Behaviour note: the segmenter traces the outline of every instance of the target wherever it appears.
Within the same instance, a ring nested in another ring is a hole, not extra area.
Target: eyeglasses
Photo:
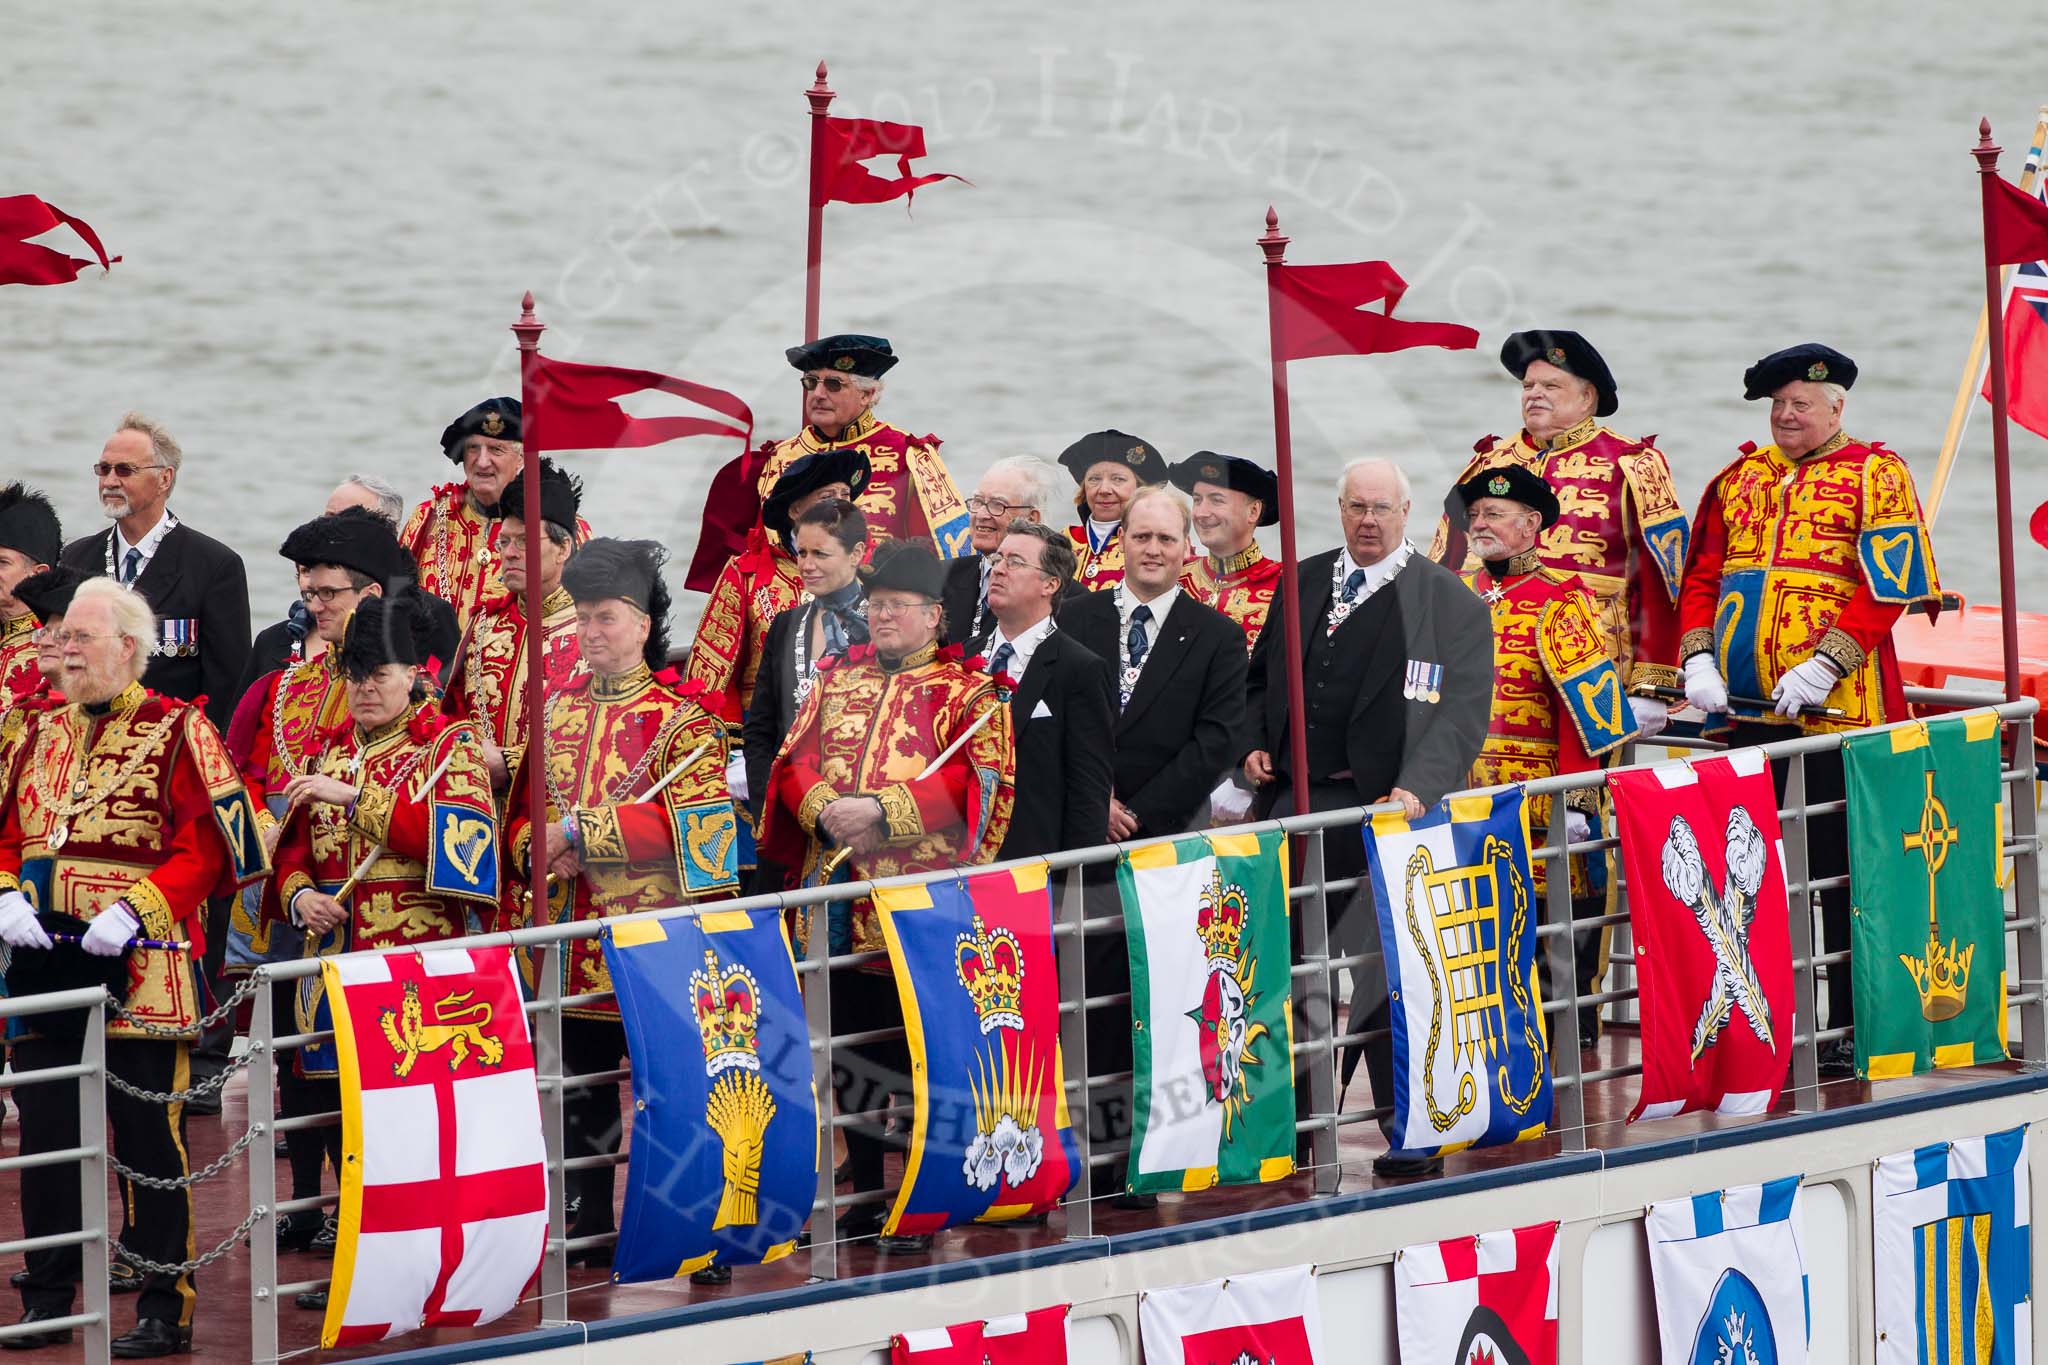
[[[119,638],[111,633],[96,633],[48,627],[42,627],[32,633],[32,640],[37,643],[45,643],[63,647],[74,645],[84,645],[98,640]]]
[[[315,605],[328,606],[344,595],[361,591],[352,587],[321,587],[303,589],[298,595],[301,602],[310,607]]]
[[[857,387],[855,380],[837,375],[804,374],[799,380],[804,391],[812,391],[822,385],[828,393],[836,394],[852,387]]]
[[[1363,520],[1369,517],[1376,521],[1388,520],[1403,509],[1404,505],[1387,502],[1367,502],[1355,500],[1342,500],[1340,504],[1340,511],[1347,516]]]
[[[1028,571],[1040,573],[1049,576],[1053,576],[1048,570],[1017,555],[1002,555],[995,558],[992,564],[1014,571]]]
[[[1023,504],[1013,504],[1001,499],[974,495],[966,499],[965,505],[971,513],[984,514],[1000,519],[1015,511],[1020,514],[1029,509]]]
[[[97,477],[103,478],[111,474],[122,480],[129,479],[139,472],[167,468],[160,464],[134,464],[126,461],[112,463],[101,461],[90,466]]]
[[[908,616],[918,611],[939,605],[931,599],[921,599],[913,602],[891,602],[883,603],[870,600],[867,605],[867,613],[870,618],[879,618],[888,619]]]

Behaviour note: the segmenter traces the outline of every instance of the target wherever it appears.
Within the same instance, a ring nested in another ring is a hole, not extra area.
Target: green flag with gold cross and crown
[[[1844,740],[1853,912],[1852,957],[1856,1064],[1858,1075],[1882,1079],[2005,1059],[2003,895],[2000,882],[2002,827],[1999,730],[1995,715],[1985,714],[1936,719]]]

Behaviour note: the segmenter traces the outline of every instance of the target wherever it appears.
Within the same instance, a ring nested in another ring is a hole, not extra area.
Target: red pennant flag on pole
[[[48,285],[70,282],[93,263],[26,240],[61,226],[69,227],[93,250],[103,271],[122,258],[109,256],[92,226],[48,204],[34,195],[0,196],[0,284]]]
[[[2029,263],[2048,256],[2048,206],[2001,177],[1992,177],[1985,200],[1985,231],[1988,263],[2000,265]]]
[[[1406,290],[1406,283],[1387,261],[1371,261],[1346,264],[1277,266],[1268,273],[1273,292],[1275,359],[1283,361],[1330,355],[1384,353],[1424,346],[1469,350],[1477,344],[1476,330],[1455,324],[1395,319],[1391,314]],[[1380,312],[1362,312],[1364,305],[1383,301]]]
[[[746,403],[727,391],[650,371],[555,360],[536,354],[528,379],[528,396],[523,405],[522,423],[529,440],[545,451],[642,447],[697,435],[732,436],[750,444],[754,419]],[[671,393],[721,415],[716,418],[681,416],[634,417],[618,405],[617,398],[649,390]]]
[[[962,178],[949,173],[911,174],[910,163],[925,156],[924,130],[920,126],[856,118],[825,117],[822,130],[823,144],[819,174],[812,185],[812,202],[876,203],[912,195],[916,189],[937,181]],[[876,156],[896,156],[899,177],[887,180],[860,163]]]

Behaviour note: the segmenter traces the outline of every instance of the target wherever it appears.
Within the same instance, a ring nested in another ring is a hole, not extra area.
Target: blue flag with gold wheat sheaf
[[[1879,1159],[1873,1178],[1876,1357],[1879,1365],[2014,1365],[2032,1361],[2030,1286],[2032,1282],[2027,1134],[2024,1126],[1984,1136],[1935,1143]]]
[[[791,1252],[815,1201],[821,1143],[804,1007],[780,910],[709,910],[687,916],[606,924],[601,939],[630,1053],[635,1107],[626,1195],[614,1261],[614,1280],[625,1282],[667,1279],[716,1264],[725,1266],[771,1262]]]
[[[1541,1137],[1554,1101],[1534,958],[1540,908],[1531,873],[1523,791],[1511,786],[1446,799],[1417,821],[1396,813],[1375,815],[1365,823],[1367,853],[1392,1008],[1394,1091],[1390,1145],[1397,1150],[1430,1154]]]

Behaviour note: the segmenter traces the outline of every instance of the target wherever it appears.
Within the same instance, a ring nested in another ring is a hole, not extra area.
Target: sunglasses
[[[806,391],[812,391],[822,385],[828,393],[836,394],[856,386],[855,380],[837,375],[804,374],[800,379],[801,387]]]
[[[92,472],[98,477],[104,478],[111,473],[123,481],[142,471],[166,468],[160,464],[134,464],[126,461],[111,463],[100,461],[91,466]]]

